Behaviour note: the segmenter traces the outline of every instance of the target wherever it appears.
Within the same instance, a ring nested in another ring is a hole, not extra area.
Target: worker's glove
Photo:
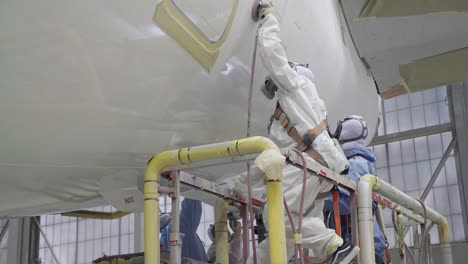
[[[258,16],[260,19],[264,19],[267,15],[271,14],[275,16],[277,15],[276,9],[275,9],[274,5],[270,2],[271,3],[266,3],[261,5],[261,8],[259,12]]]
[[[235,239],[240,240],[242,235],[242,226],[240,222],[236,221],[232,221],[230,224],[232,231],[233,229],[233,235],[232,233],[233,239]]]

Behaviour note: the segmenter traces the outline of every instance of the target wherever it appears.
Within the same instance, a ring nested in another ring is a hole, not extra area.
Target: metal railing
[[[179,220],[177,199],[180,194],[180,184],[188,185],[198,190],[210,193],[226,201],[237,204],[241,209],[244,226],[244,261],[249,254],[247,250],[247,214],[246,206],[248,202],[243,196],[232,192],[225,187],[198,177],[182,176],[176,171],[253,160],[266,151],[271,150],[279,154],[280,150],[270,140],[260,137],[255,137],[242,140],[164,152],[154,157],[148,164],[145,183],[145,264],[152,264],[159,263],[159,193],[170,194],[174,200],[172,214],[173,226]],[[452,264],[450,237],[447,221],[442,215],[427,207],[425,208],[416,200],[375,176],[367,175],[362,178],[358,184],[344,176],[334,172],[310,159],[305,159],[306,165],[310,177],[320,177],[350,191],[351,199],[351,228],[354,243],[360,246],[361,250],[360,258],[355,260],[355,263],[374,263],[373,228],[372,204],[373,198],[390,209],[406,216],[416,224],[423,224],[425,219],[439,226],[439,234],[442,247],[442,254],[443,264]],[[274,263],[286,263],[286,253],[283,196],[281,179],[266,176],[268,194],[267,201],[269,212],[269,232],[271,259],[278,260]],[[222,235],[227,228],[226,218],[227,202],[220,202],[216,208],[216,241],[217,263],[228,263],[227,236]],[[171,238],[171,263],[180,263],[180,235],[178,229],[172,229]],[[284,149],[280,152],[286,159],[286,164],[303,168],[302,160],[298,154],[290,150]],[[171,185],[167,187],[159,187],[159,180],[162,172],[170,172]]]

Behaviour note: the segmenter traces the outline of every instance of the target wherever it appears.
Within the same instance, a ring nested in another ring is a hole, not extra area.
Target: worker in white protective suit
[[[236,221],[229,221],[229,225],[233,231],[232,236],[228,231],[229,249],[229,264],[241,264],[243,260],[242,247],[242,226],[240,222]],[[208,235],[212,243],[208,249],[207,253],[208,259],[208,263],[216,263],[216,258],[215,235],[215,225],[210,225],[208,231]]]
[[[338,143],[330,137],[326,120],[327,113],[324,103],[320,98],[314,83],[314,74],[308,69],[298,64],[288,63],[288,59],[279,37],[280,30],[274,8],[270,5],[264,5],[258,14],[261,19],[258,31],[258,47],[263,64],[271,74],[261,89],[270,100],[276,95],[278,100],[277,107],[273,116],[270,131],[270,138],[280,146],[290,146],[296,148],[302,152],[306,158],[312,158],[321,164],[339,173],[347,170],[348,162]],[[359,248],[349,242],[344,243],[342,239],[324,225],[323,214],[324,201],[333,185],[316,176],[308,177],[304,199],[304,212],[299,211],[302,192],[303,170],[292,166],[286,166],[283,172],[284,197],[291,212],[294,223],[297,227],[299,215],[303,214],[302,234],[302,245],[304,249],[310,249],[313,253],[314,257],[323,259],[330,258],[330,263],[348,263],[359,253]],[[295,242],[292,227],[287,215],[285,217],[288,261],[295,255]],[[257,256],[257,263],[274,263],[282,260],[270,260],[268,238],[258,245]],[[246,173],[228,181],[229,186],[241,190],[245,190],[242,184],[246,182]],[[251,169],[252,185],[264,180],[264,173],[256,167]],[[263,212],[265,224],[268,228],[267,210]]]

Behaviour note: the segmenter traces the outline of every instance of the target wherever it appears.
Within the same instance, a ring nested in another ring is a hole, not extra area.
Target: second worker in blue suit
[[[359,116],[352,115],[339,122],[334,136],[338,139],[349,162],[349,171],[346,176],[354,181],[358,182],[362,176],[369,174],[376,175],[375,163],[375,156],[373,151],[365,146],[365,140],[368,134],[367,125],[363,118]],[[351,229],[349,228],[350,210],[350,196],[349,191],[339,188],[341,222],[342,228],[342,237],[347,240],[351,240]],[[375,254],[376,264],[384,264],[385,248],[385,241],[384,236],[376,221],[374,219],[374,234]],[[334,228],[335,224],[333,210],[333,199],[331,195],[325,199],[325,210],[331,212],[327,222],[329,228]],[[373,208],[376,208],[374,203]]]

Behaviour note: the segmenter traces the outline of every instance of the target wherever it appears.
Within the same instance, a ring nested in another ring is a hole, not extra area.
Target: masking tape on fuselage
[[[155,23],[181,46],[196,60],[209,72],[213,67],[219,54],[219,49],[226,39],[228,35],[235,16],[238,4],[238,0],[234,0],[232,10],[222,37],[217,42],[211,42],[175,5],[171,0],[162,0],[157,6],[153,19]]]

